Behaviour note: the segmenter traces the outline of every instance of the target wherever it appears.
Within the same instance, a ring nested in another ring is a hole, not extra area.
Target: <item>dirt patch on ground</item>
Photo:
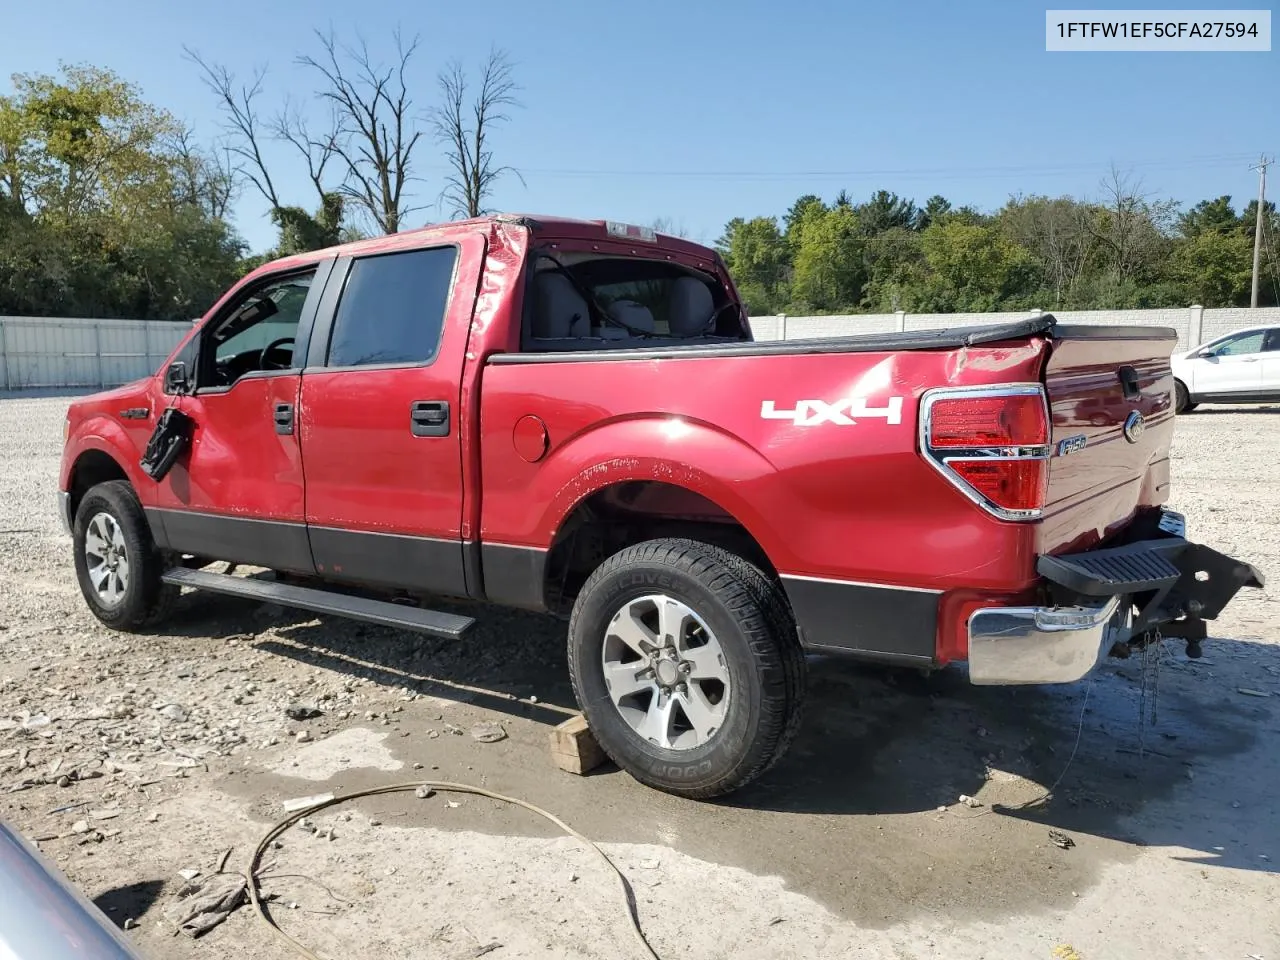
[[[923,679],[826,660],[812,663],[809,716],[792,752],[766,779],[719,804],[686,802],[644,788],[614,769],[579,779],[553,769],[546,733],[574,705],[566,679],[562,624],[544,617],[486,610],[474,638],[459,644],[211,596],[187,596],[164,634],[128,637],[103,630],[85,610],[52,507],[65,399],[0,400],[0,796],[0,814],[30,837],[59,836],[40,846],[119,922],[139,921],[131,935],[154,958],[291,957],[245,909],[198,942],[173,934],[169,907],[186,870],[210,871],[226,849],[238,869],[289,798],[422,778],[471,782],[543,805],[604,845],[631,879],[646,931],[664,957],[1050,958],[1065,943],[1086,958],[1280,956],[1277,892],[1280,699],[1280,634],[1274,590],[1241,594],[1196,663],[1171,644],[1160,664],[1157,723],[1139,729],[1143,676],[1137,660],[1107,664],[1091,683],[1056,689],[972,688],[959,671]],[[328,957],[618,957],[635,955],[611,878],[585,851],[528,813],[478,798],[404,795],[361,800],[317,815],[314,833],[293,827],[282,840],[268,888],[281,924]],[[1186,512],[1194,536],[1280,576],[1280,416],[1269,410],[1204,411],[1178,420],[1174,506]],[[482,744],[470,732],[479,721],[501,722],[507,738]],[[1052,802],[1019,811],[1064,773]],[[1073,848],[1054,846],[1049,830],[1069,834]],[[291,720],[298,704],[319,715]]]

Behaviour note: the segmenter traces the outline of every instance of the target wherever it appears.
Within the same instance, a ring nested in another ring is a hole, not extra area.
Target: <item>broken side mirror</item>
[[[184,394],[188,392],[189,382],[186,363],[182,361],[173,361],[166,370],[165,382],[166,392],[178,394]]]

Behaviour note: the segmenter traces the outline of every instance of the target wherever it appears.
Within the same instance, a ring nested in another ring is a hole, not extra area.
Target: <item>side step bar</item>
[[[323,590],[250,577],[241,577],[179,567],[170,569],[163,574],[162,580],[168,584],[245,598],[402,629],[453,639],[462,638],[475,623],[473,618]]]

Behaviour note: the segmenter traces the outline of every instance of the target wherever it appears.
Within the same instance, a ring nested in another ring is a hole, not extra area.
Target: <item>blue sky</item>
[[[362,32],[376,53],[389,50],[394,27],[422,35],[413,81],[417,103],[425,109],[435,100],[435,72],[452,57],[477,65],[494,44],[514,58],[524,107],[495,142],[499,161],[519,167],[526,180],[502,183],[492,202],[500,209],[648,222],[668,217],[695,238],[711,242],[733,215],[781,214],[802,192],[832,197],[843,187],[858,199],[881,187],[921,200],[934,193],[985,208],[998,207],[1012,192],[1093,195],[1112,160],[1141,178],[1147,190],[1189,202],[1229,192],[1241,206],[1257,189],[1247,156],[1280,152],[1280,53],[1072,54],[1044,52],[1045,4],[1014,2],[843,3],[683,0],[474,4],[390,0],[361,4],[331,0],[223,0],[209,5],[149,0],[9,3],[0,37],[1,72],[53,72],[61,60],[111,67],[211,140],[220,132],[214,101],[182,54],[184,43],[241,73],[266,65],[268,101],[309,97],[314,85],[293,57],[317,47],[311,30],[332,28],[342,37]],[[437,146],[420,147],[417,224],[447,216],[435,206],[444,170]],[[238,228],[256,250],[269,246],[274,236],[260,199],[247,191],[235,210]],[[313,206],[309,183],[281,152],[286,199]]]

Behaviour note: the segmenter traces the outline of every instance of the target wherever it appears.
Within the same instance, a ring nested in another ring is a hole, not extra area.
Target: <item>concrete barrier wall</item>
[[[9,390],[56,387],[111,387],[144,377],[155,372],[190,328],[188,323],[151,322],[127,320],[0,317],[0,389]],[[750,318],[753,332],[758,340],[803,339],[998,323],[1040,312],[1019,313],[908,314],[904,312],[837,316],[763,316]],[[1188,349],[1245,326],[1280,325],[1280,307],[1208,309],[1195,307],[1142,310],[1056,311],[1055,315],[1062,323],[1169,326],[1179,332],[1179,349]]]

